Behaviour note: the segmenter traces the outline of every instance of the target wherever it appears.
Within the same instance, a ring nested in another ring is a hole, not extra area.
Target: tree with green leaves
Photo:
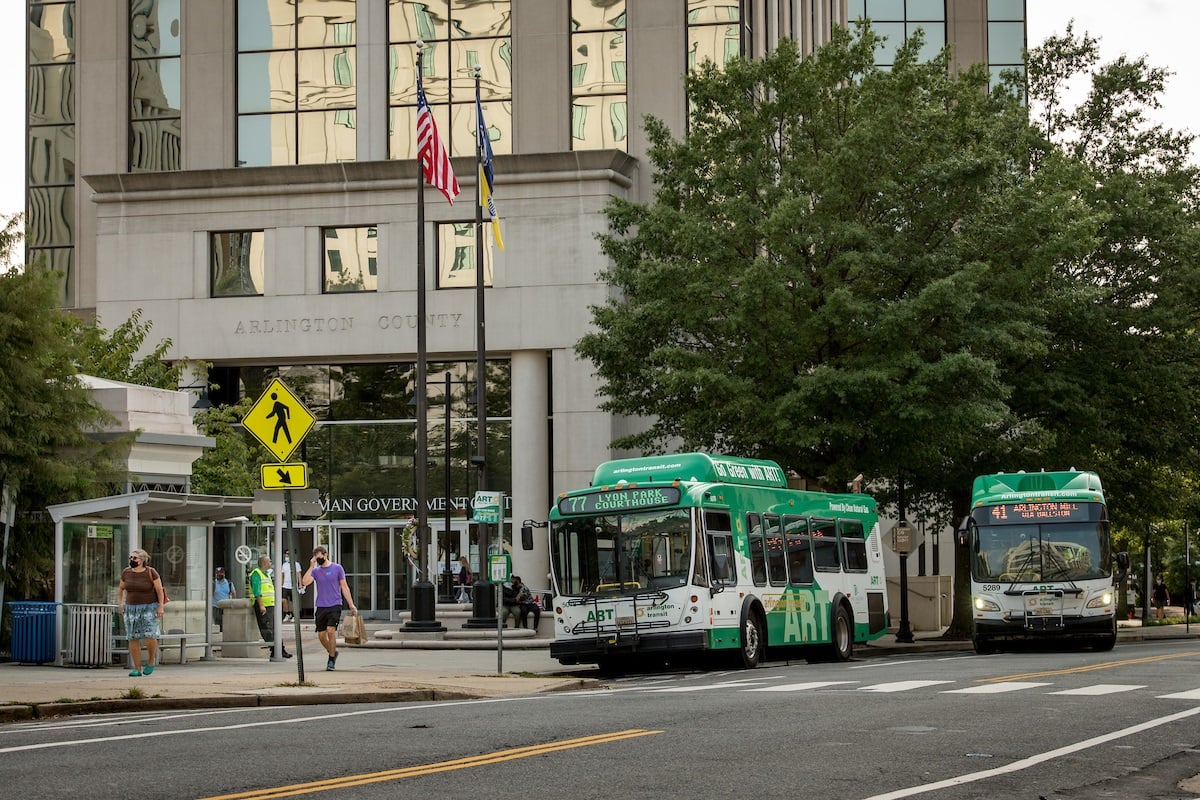
[[[1186,444],[1195,429],[1196,343],[1194,179],[1185,166],[1186,138],[1121,134],[1131,108],[1154,94],[1144,66],[1100,70],[1087,107],[1049,127],[1032,119],[1018,84],[990,90],[982,66],[951,74],[946,55],[922,64],[917,38],[902,46],[890,70],[874,67],[875,35],[864,28],[836,31],[831,41],[806,60],[787,42],[764,59],[701,69],[687,80],[691,127],[681,140],[655,119],[646,120],[657,187],[652,203],[615,200],[609,207],[610,232],[599,238],[612,265],[600,276],[615,289],[610,301],[593,309],[595,328],[576,348],[596,365],[609,411],[647,420],[645,429],[615,441],[614,446],[651,451],[691,447],[769,458],[829,489],[842,489],[860,471],[888,500],[902,480],[910,500],[956,521],[964,515],[974,474],[1073,466],[1101,470],[1115,505],[1151,495],[1166,466],[1192,474]],[[1053,42],[1029,60],[1029,94],[1036,104],[1050,71],[1065,77],[1086,60]],[[955,634],[970,627],[964,553],[958,552]],[[1082,132],[1073,148],[1064,138],[1069,126]]]

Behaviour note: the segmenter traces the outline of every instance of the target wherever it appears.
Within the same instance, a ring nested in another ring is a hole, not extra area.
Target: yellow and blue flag
[[[481,207],[486,209],[490,216],[493,232],[493,237],[499,249],[504,250],[504,245],[500,230],[499,219],[493,195],[494,176],[493,165],[493,153],[487,127],[484,121],[480,99],[477,92],[476,102],[477,110],[477,134],[480,145],[479,184],[479,200]]]

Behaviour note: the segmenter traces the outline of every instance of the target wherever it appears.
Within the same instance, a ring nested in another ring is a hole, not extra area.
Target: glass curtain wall
[[[988,62],[992,85],[998,84],[1002,72],[1009,70],[1016,70],[1024,74],[1024,53],[1026,46],[1025,0],[988,0],[987,6],[988,16]]]
[[[475,155],[475,86],[471,70],[477,66],[481,69],[480,94],[494,155],[512,153],[512,60],[510,0],[388,0],[389,158],[394,159],[416,159],[416,41],[425,42],[422,83],[441,138],[449,156]]]
[[[75,2],[40,2],[32,0],[28,7],[27,68],[27,193],[25,226],[26,262],[30,266],[53,270],[60,274],[60,299],[65,308],[74,305],[75,149]]]
[[[687,0],[687,70],[693,71],[706,61],[710,61],[720,68],[742,53],[741,32],[741,10],[737,0]]]
[[[881,48],[876,52],[876,65],[885,68],[891,66],[901,45],[918,30],[924,30],[924,41],[920,55],[923,60],[933,59],[946,44],[946,13],[944,0],[848,0],[848,18],[851,23],[869,18],[873,31],[886,38]]]
[[[237,0],[237,132],[238,166],[261,166],[352,161],[356,159],[356,5],[354,0]]]

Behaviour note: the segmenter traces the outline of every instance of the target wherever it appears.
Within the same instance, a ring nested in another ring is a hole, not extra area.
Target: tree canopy
[[[928,63],[918,60],[919,38],[905,43],[889,70],[873,66],[877,38],[868,27],[838,31],[808,59],[787,41],[765,58],[704,67],[686,79],[691,115],[682,138],[651,117],[645,121],[657,189],[650,203],[616,199],[608,206],[609,231],[598,238],[611,265],[598,276],[613,289],[609,301],[593,308],[594,330],[576,344],[602,381],[603,408],[647,422],[613,445],[651,452],[691,447],[771,459],[826,488],[841,490],[860,472],[887,501],[902,480],[912,502],[941,509],[942,522],[965,514],[972,476],[989,472],[1079,467],[1102,473],[1111,501],[1130,521],[1180,517],[1180,500],[1197,481],[1194,433],[1200,420],[1200,343],[1195,335],[1200,308],[1200,240],[1196,224],[1197,175],[1189,160],[1190,137],[1150,124],[1144,111],[1155,104],[1166,74],[1140,59],[1099,65],[1095,40],[1068,32],[1031,52],[1026,71],[990,88],[986,69],[948,70],[948,51]],[[1062,86],[1082,74],[1092,89],[1077,107],[1062,104]]]

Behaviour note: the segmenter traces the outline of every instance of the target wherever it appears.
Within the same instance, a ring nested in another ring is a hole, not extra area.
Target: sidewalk
[[[395,623],[370,625],[367,645],[340,647],[337,671],[326,672],[324,651],[307,621],[303,630],[305,685],[299,685],[297,659],[274,662],[266,658],[190,660],[184,665],[164,663],[152,675],[132,679],[122,667],[88,669],[0,663],[0,722],[77,714],[154,710],[286,705],[429,701],[509,696],[598,687],[601,681],[576,675],[589,667],[564,667],[550,657],[546,636],[519,638],[516,631],[507,631],[499,665],[494,639],[475,638],[454,649],[452,640],[421,648],[417,642],[376,638],[376,634],[397,629]],[[856,659],[907,653],[971,651],[970,641],[942,639],[940,632],[915,632],[913,643],[898,643],[893,630],[880,639],[855,648]],[[1200,625],[1169,625],[1144,627],[1137,620],[1119,622],[1119,642],[1159,638],[1200,638]],[[129,697],[136,688],[144,697]]]

